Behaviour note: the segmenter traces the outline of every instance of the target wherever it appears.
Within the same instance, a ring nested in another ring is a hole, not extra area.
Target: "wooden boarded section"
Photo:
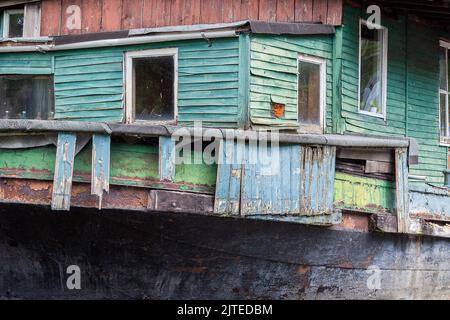
[[[58,142],[56,154],[55,169],[52,197],[52,210],[57,210],[66,211],[70,210],[70,201],[72,185],[76,140],[76,134],[72,133],[60,133],[58,136]]]
[[[159,139],[159,170],[160,180],[165,181],[174,181],[175,177],[176,161],[176,147],[175,149],[176,142],[170,137],[165,137],[161,136]]]
[[[99,196],[99,207],[101,208],[102,199],[104,192],[109,192],[110,170],[110,161],[111,137],[107,135],[94,134],[92,140],[92,169],[91,194]]]
[[[221,144],[219,155],[220,159],[216,187],[216,198],[215,213],[221,214],[264,217],[285,215],[298,216],[317,216],[333,214],[334,181],[335,173],[335,147],[305,147],[298,145],[265,146],[252,143],[245,144],[241,141],[237,142],[225,140]]]
[[[229,0],[225,1],[219,0],[167,0],[163,1],[153,0],[43,0],[42,30],[41,36],[62,35],[77,33],[87,33],[91,32],[124,30],[133,28],[210,23],[220,23],[247,20],[259,20],[275,22],[315,22],[340,26],[342,18],[342,0]],[[72,5],[78,5],[81,9],[81,28],[77,30],[69,30],[66,25],[68,15],[65,10]]]

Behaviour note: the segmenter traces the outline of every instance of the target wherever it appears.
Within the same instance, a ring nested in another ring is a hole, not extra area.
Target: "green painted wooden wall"
[[[327,79],[326,120],[327,128],[331,129],[332,123],[331,115],[332,107],[333,69],[332,65],[333,51],[333,36],[283,36],[253,35],[251,39],[250,86],[250,117],[252,124],[263,126],[276,126],[282,128],[298,128],[297,95],[297,84],[298,80],[297,59],[299,53],[313,56],[325,59],[327,64]],[[279,120],[271,115],[271,100],[286,104],[285,118]]]
[[[418,25],[401,16],[397,18],[382,17],[382,25],[388,28],[388,40],[387,119],[385,120],[358,113],[359,57],[359,18],[365,18],[365,14],[361,9],[352,7],[346,5],[344,12],[342,63],[342,96],[341,113],[344,120],[344,133],[406,136],[416,138],[420,146],[420,165],[411,165],[411,174],[426,176],[430,183],[443,184],[443,171],[448,163],[446,159],[447,147],[441,147],[439,143],[438,64],[439,33],[427,27]]]
[[[204,126],[237,127],[239,115],[239,39],[235,38],[213,39],[211,47],[205,40],[182,41],[118,47],[42,53],[12,54],[0,54],[0,74],[48,74],[54,72],[55,90],[55,118],[86,121],[122,121],[124,100],[123,71],[123,54],[127,51],[163,48],[178,48],[178,107],[180,124],[191,124],[195,121],[203,121]]]

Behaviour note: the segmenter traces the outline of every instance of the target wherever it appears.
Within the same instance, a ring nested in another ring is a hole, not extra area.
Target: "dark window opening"
[[[3,38],[14,38],[23,37],[24,23],[24,9],[18,9],[16,10],[5,10],[3,13]]]
[[[167,121],[174,120],[175,114],[174,83],[175,79],[174,56],[160,56],[156,57],[133,58],[134,90],[134,120],[160,121]]]
[[[32,76],[28,75],[7,75],[5,76],[0,76],[0,118],[7,119],[29,119],[46,120],[53,119],[54,115],[54,101],[53,76],[47,75]]]
[[[321,65],[302,61],[299,61],[299,73],[298,104],[299,120],[300,124],[316,125],[321,126]]]

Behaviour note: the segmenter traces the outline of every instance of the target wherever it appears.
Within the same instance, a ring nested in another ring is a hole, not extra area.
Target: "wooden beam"
[[[70,211],[70,203],[72,183],[76,141],[76,134],[72,133],[60,133],[58,137],[54,177],[52,197],[52,210],[66,211]]]
[[[107,135],[94,134],[92,142],[92,166],[91,189],[91,194],[99,196],[99,210],[102,206],[102,201],[104,192],[109,192],[110,168],[110,153],[111,137]]]
[[[396,207],[398,226],[398,233],[408,233],[409,229],[409,198],[408,175],[408,150],[405,148],[399,148],[395,150],[396,158]]]
[[[161,136],[159,139],[159,165],[160,179],[163,181],[174,181],[175,177],[175,172],[176,150],[175,146],[176,142],[171,137],[167,137]]]

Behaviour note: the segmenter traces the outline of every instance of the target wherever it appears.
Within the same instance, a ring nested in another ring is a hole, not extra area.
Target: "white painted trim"
[[[358,113],[379,118],[382,118],[385,122],[387,119],[387,84],[388,62],[388,29],[380,25],[376,25],[376,29],[382,32],[382,43],[383,47],[382,58],[382,76],[381,74],[382,86],[381,92],[382,96],[381,98],[382,104],[382,113],[374,113],[359,109],[361,108],[360,94],[361,96],[361,59],[362,61],[361,52],[362,47],[361,43],[362,29],[362,25],[367,25],[367,21],[360,19],[359,24],[359,45],[358,60],[359,58],[358,67],[358,104]]]
[[[125,73],[125,91],[126,95],[125,102],[125,119],[126,123],[142,124],[146,125],[151,124],[173,124],[177,122],[178,114],[178,48],[166,48],[162,49],[156,49],[133,51],[125,52],[125,61],[124,65]],[[137,58],[152,57],[160,57],[163,56],[172,56],[174,60],[174,82],[173,86],[174,94],[174,118],[168,121],[136,120],[134,113],[135,109],[134,104],[134,80],[132,64],[133,64],[133,59]]]
[[[299,103],[298,94],[299,96],[298,87],[298,83],[299,83],[298,79],[300,75],[299,72],[299,63],[300,61],[318,65],[320,66],[320,125],[321,133],[324,133],[326,129],[326,123],[325,119],[326,109],[327,85],[327,63],[326,59],[321,58],[304,54],[298,54],[297,57],[297,109],[298,122],[301,127],[301,125],[299,117]],[[311,127],[317,127],[315,126],[310,126]]]
[[[441,122],[442,122],[440,109],[441,103],[441,94],[444,94],[446,96],[445,107],[445,111],[446,117],[445,122],[446,136],[440,136],[440,143],[444,146],[449,144],[450,138],[450,124],[449,126],[450,118],[450,111],[449,113],[450,101],[449,80],[448,72],[446,72],[446,84],[447,90],[440,89],[440,82],[439,85],[439,102],[438,106],[439,110],[439,132],[441,135]],[[450,42],[440,41],[440,46],[450,52]],[[449,69],[448,52],[445,56],[445,69],[447,70]]]
[[[24,9],[13,9],[9,10],[5,10],[3,13],[3,33],[2,37],[5,38],[9,38],[9,29],[10,15],[15,14],[23,14],[25,18],[25,16]]]

